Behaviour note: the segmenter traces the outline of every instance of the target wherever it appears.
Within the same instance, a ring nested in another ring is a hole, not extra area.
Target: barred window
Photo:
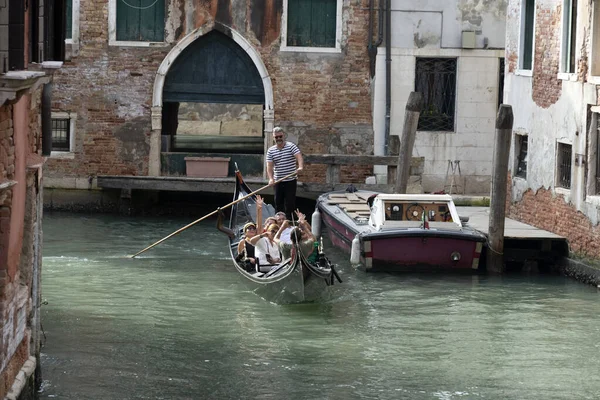
[[[571,184],[571,169],[572,149],[571,145],[562,143],[558,143],[557,152],[557,186],[565,188],[570,190]]]
[[[522,135],[517,135],[516,137],[515,146],[518,152],[517,155],[517,168],[515,176],[523,178],[527,178],[527,163],[528,141],[528,136]]]
[[[70,151],[70,119],[66,119],[52,119],[52,150],[61,151]]]
[[[416,63],[416,69],[415,90],[422,93],[424,100],[424,107],[421,112],[418,124],[418,130],[423,131],[454,131],[457,59],[453,58],[417,58]]]

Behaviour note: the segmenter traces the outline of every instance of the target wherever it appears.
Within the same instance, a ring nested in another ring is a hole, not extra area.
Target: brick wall
[[[190,16],[184,6],[174,14],[167,29],[167,37],[176,37],[178,41],[193,29],[218,22],[235,30],[247,39],[260,54],[273,84],[275,124],[293,129],[292,135],[304,153],[339,153],[362,154],[372,149],[372,128],[369,62],[367,51],[368,1],[344,2],[343,41],[341,54],[279,52],[281,2],[265,2],[263,15],[257,15],[257,5],[251,0],[195,2],[195,9]],[[74,159],[49,159],[46,165],[46,177],[86,177],[100,174],[148,175],[149,138],[151,129],[150,110],[156,71],[171,47],[108,47],[107,2],[81,0],[79,55],[68,62],[55,75],[53,111],[77,112],[77,128]],[[363,181],[371,172],[369,168],[347,168],[341,172],[345,178]],[[323,181],[324,166],[308,166],[301,180]],[[168,10],[177,9],[175,1],[168,1]]]
[[[24,171],[25,163],[16,159],[15,154],[24,154],[33,163],[41,162],[41,128],[40,117],[42,84],[35,89],[15,101],[15,105],[6,104],[0,106],[0,181],[5,187],[0,189],[0,398],[4,398],[10,389],[18,373],[31,354],[39,355],[39,343],[31,344],[32,329],[37,332],[38,322],[31,316],[35,313],[32,295],[37,297],[40,293],[32,294],[33,277],[40,275],[32,273],[34,268],[40,268],[39,253],[34,256],[34,242],[40,239],[41,215],[37,215],[37,206],[42,200],[37,183],[39,170],[35,169]],[[26,116],[24,120],[15,119],[15,108],[26,106]],[[20,212],[14,211],[26,203],[28,209],[23,217]],[[16,249],[18,257],[9,257],[9,249]],[[15,141],[16,131],[28,136]],[[25,150],[19,153],[15,148],[16,143],[20,143]],[[18,197],[20,192],[26,193],[24,198]]]
[[[520,201],[515,203],[507,201],[507,217],[511,218],[565,237],[568,239],[570,250],[581,256],[593,258],[600,258],[600,225],[593,226],[589,219],[581,212],[576,210],[572,204],[567,203],[562,195],[553,195],[551,191],[543,188],[536,191],[530,189],[525,193]],[[510,199],[512,183],[509,176],[507,198]]]
[[[556,103],[560,97],[562,89],[562,81],[557,78],[559,70],[560,44],[562,7],[548,8],[538,5],[536,12],[534,51],[533,92],[532,94],[533,100],[539,107],[547,108]]]

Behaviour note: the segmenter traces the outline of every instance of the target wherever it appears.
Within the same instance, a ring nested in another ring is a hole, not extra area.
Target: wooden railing
[[[323,164],[327,165],[327,169],[325,183],[304,183],[304,189],[310,192],[324,192],[332,190],[344,190],[349,184],[340,182],[340,172],[341,166],[354,165],[382,165],[387,166],[387,172],[388,180],[386,184],[378,184],[352,183],[358,189],[368,189],[378,191],[392,191],[396,181],[396,175],[398,163],[398,156],[350,155],[324,154],[308,154],[303,156],[305,164]],[[424,161],[424,157],[414,157],[411,159],[410,176],[421,176],[423,172]]]

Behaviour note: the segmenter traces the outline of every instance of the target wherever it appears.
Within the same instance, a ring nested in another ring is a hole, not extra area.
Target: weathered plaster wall
[[[507,74],[505,84],[505,103],[512,105],[514,116],[514,133],[528,135],[527,178],[513,177],[509,182],[509,216],[530,224],[568,237],[572,250],[587,256],[600,257],[598,224],[600,216],[600,197],[586,191],[586,173],[590,159],[588,153],[594,149],[588,149],[588,107],[598,103],[597,87],[589,82],[587,61],[590,53],[591,10],[589,1],[579,1],[578,6],[578,26],[576,51],[577,71],[572,74],[560,73],[560,64],[562,36],[562,0],[537,0],[533,73],[519,71],[519,42],[521,2],[517,0],[509,1],[507,25]],[[558,142],[572,145],[571,176],[571,189],[555,188],[557,178],[557,146]],[[509,165],[511,177],[516,168],[517,157],[514,136]],[[576,154],[582,154],[586,162],[578,164],[574,162]]]
[[[366,48],[367,38],[368,2],[344,0],[341,53],[315,53],[281,52],[279,35],[281,28],[282,2],[268,0],[168,1],[168,16],[165,46],[139,47],[109,46],[107,23],[108,14],[107,3],[88,0],[80,0],[80,38],[79,55],[73,57],[55,77],[54,111],[73,112],[77,114],[77,133],[72,157],[51,157],[47,164],[47,181],[67,187],[74,181],[90,179],[99,174],[148,175],[152,136],[151,113],[154,83],[159,66],[176,43],[198,29],[208,31],[216,23],[241,35],[260,57],[273,87],[273,108],[276,125],[284,126],[305,153],[369,153],[372,149],[372,122],[370,96],[369,61]],[[324,166],[307,166],[300,179],[309,181],[322,180]],[[362,181],[371,171],[349,168],[346,176]]]

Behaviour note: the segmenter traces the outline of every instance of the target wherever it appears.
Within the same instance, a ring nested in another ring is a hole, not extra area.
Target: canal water
[[[328,248],[344,282],[334,287],[331,300],[323,303],[280,306],[266,302],[247,289],[231,264],[224,236],[214,229],[214,219],[202,222],[133,259],[126,258],[193,220],[186,218],[158,218],[46,213],[44,219],[43,296],[42,323],[45,334],[42,355],[43,380],[42,399],[501,399],[600,399],[600,295],[597,289],[560,276],[517,275],[504,277],[400,274],[368,274],[352,269],[345,254]]]

